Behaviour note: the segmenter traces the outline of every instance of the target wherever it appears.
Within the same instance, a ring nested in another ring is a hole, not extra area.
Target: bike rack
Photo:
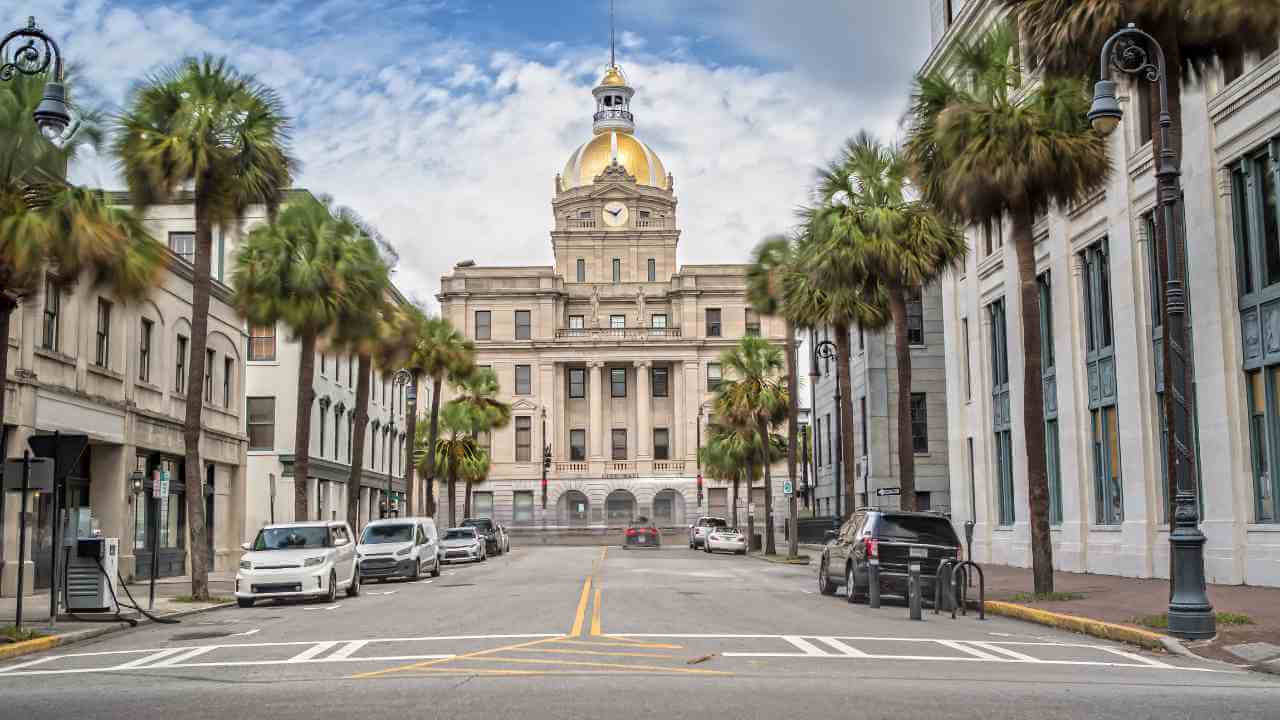
[[[944,599],[949,607],[953,619],[955,619],[957,607],[967,616],[967,590],[970,579],[970,568],[976,571],[978,576],[978,610],[979,620],[985,620],[985,578],[982,569],[976,562],[969,560],[947,559],[939,564],[935,580],[934,614],[938,614],[943,608]],[[956,585],[957,574],[963,581]]]

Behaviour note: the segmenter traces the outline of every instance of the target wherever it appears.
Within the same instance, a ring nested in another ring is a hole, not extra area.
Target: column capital
[[[633,366],[637,368],[649,368],[652,364],[652,360],[637,360],[633,362]]]
[[[605,362],[597,360],[593,360],[586,363],[588,367],[593,368],[601,368],[605,366]]]

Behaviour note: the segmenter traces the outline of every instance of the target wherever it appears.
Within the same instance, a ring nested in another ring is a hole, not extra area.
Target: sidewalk
[[[64,615],[58,619],[52,636],[34,642],[29,651],[36,651],[93,637],[129,627],[127,623],[116,619],[114,613],[81,613],[82,621]],[[209,603],[180,602],[178,598],[190,595],[190,577],[172,577],[157,579],[155,608],[149,612],[159,617],[176,617],[223,606],[227,601]],[[23,597],[23,629],[48,635],[49,593],[42,593]],[[234,574],[211,574],[209,578],[210,594],[216,598],[230,598],[234,590]],[[16,597],[0,597],[0,627],[12,626],[16,616]],[[148,608],[149,594],[149,582],[131,583],[127,589],[142,608]],[[26,654],[19,646],[27,643],[11,643],[0,636],[0,659]],[[136,611],[126,607],[121,610],[121,616],[149,622]],[[121,604],[130,602],[122,587],[116,588]]]
[[[983,564],[982,568],[986,575],[986,599],[1011,602],[1053,612],[1077,616],[1164,633],[1168,630],[1138,623],[1139,619],[1162,615],[1167,611],[1169,582],[1161,579],[1141,579],[1104,575],[1058,572],[1054,576],[1054,592],[1078,595],[1072,599],[1037,601],[1030,596],[1033,584],[1031,569]],[[1262,662],[1280,657],[1280,589],[1234,585],[1208,585],[1208,596],[1217,614],[1230,613],[1246,616],[1253,624],[1228,624],[1219,620],[1216,639],[1187,644],[1190,649],[1200,655],[1237,664]]]

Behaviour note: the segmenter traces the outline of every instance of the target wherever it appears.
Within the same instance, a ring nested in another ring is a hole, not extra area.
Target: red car
[[[642,516],[635,519],[625,531],[624,549],[635,547],[651,547],[656,549],[660,547],[660,534],[657,528],[646,517]]]

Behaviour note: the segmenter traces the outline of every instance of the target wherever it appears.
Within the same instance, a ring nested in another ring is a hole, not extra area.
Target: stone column
[[[636,458],[643,461],[652,459],[651,445],[652,441],[652,400],[650,386],[650,370],[651,362],[647,360],[640,360],[633,363],[636,374],[636,416],[637,438],[636,446],[637,450]]]
[[[669,442],[670,442],[670,457],[674,460],[684,459],[684,454],[689,444],[685,437],[685,430],[687,423],[685,404],[682,393],[684,385],[680,362],[676,362],[669,365],[668,375],[671,385],[670,392],[672,399],[672,418]]]
[[[590,460],[600,460],[604,459],[603,446],[603,433],[604,429],[602,383],[603,363],[599,361],[588,362],[590,373],[589,404],[590,414],[588,428]]]

